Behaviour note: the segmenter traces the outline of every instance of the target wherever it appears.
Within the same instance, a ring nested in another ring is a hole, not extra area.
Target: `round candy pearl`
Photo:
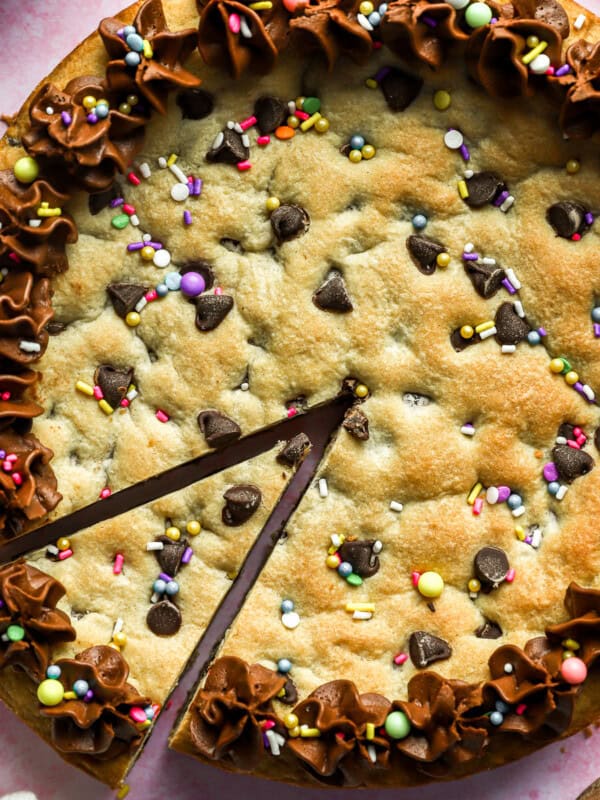
[[[442,111],[446,110],[450,107],[451,103],[451,97],[450,93],[444,90],[439,90],[434,93],[433,100],[434,107],[438,110]]]
[[[113,642],[119,647],[124,647],[127,643],[127,635],[122,631],[114,634],[113,638]]]
[[[469,5],[470,0],[448,0],[449,5],[453,7],[454,9],[459,10],[463,9],[464,8],[468,5]]]
[[[479,592],[481,588],[481,584],[479,580],[475,578],[469,580],[468,584],[468,588],[470,592],[474,593],[478,593]]]
[[[427,224],[427,217],[423,214],[415,214],[412,219],[412,224],[415,229],[420,230],[424,229]]]
[[[529,64],[529,68],[532,73],[537,74],[545,74],[550,66],[551,62],[549,57],[545,53],[541,53],[532,60]]]
[[[295,629],[298,625],[300,621],[299,615],[295,612],[291,611],[283,614],[281,620],[284,626],[289,629]]]
[[[89,689],[89,685],[87,681],[81,679],[76,681],[73,685],[73,690],[78,697],[84,697]]]
[[[50,665],[46,671],[46,675],[48,679],[53,679],[57,680],[61,674],[61,670],[59,666],[55,665]]]
[[[447,147],[452,150],[460,149],[464,142],[464,138],[462,134],[457,129],[453,129],[446,132],[444,136],[444,142]]]
[[[15,642],[20,641],[24,638],[25,634],[25,630],[19,625],[9,625],[6,631],[6,634],[10,642]]]
[[[474,334],[474,330],[472,326],[468,325],[465,325],[460,328],[460,334],[463,339],[468,339],[472,338]]]
[[[533,346],[540,344],[541,338],[540,334],[536,331],[530,331],[527,336],[528,343]]]
[[[436,598],[440,596],[444,588],[444,582],[441,576],[436,571],[428,571],[421,574],[418,581],[417,588],[421,595],[428,598]]]
[[[135,327],[140,324],[141,320],[140,313],[133,311],[127,314],[125,319],[126,323],[129,327]]]
[[[286,728],[291,729],[296,728],[299,724],[299,720],[296,714],[289,713],[284,716],[283,721]]]
[[[530,48],[534,48],[538,46],[540,42],[538,37],[534,35],[531,35],[527,37],[526,42],[528,47]]]
[[[125,102],[120,104],[118,108],[119,112],[125,115],[129,115],[131,112],[131,106],[127,103]]]
[[[56,546],[61,552],[70,548],[70,541],[67,537],[62,537],[57,540]]]
[[[165,283],[170,291],[175,291],[179,290],[181,284],[181,280],[182,276],[177,272],[169,272],[165,277]]]
[[[501,725],[504,720],[503,714],[498,711],[495,711],[491,713],[489,718],[491,723],[496,726]]]
[[[508,663],[505,663],[503,668],[505,673],[508,674],[512,674],[514,670],[514,669],[513,665],[511,663],[507,662]]]
[[[127,37],[128,35],[137,33],[137,31],[135,27],[131,25],[128,25],[123,27],[122,31],[123,37]]]
[[[98,116],[94,113],[92,112],[87,115],[87,119],[88,123],[92,124],[96,124],[98,121]]]
[[[83,98],[82,104],[85,109],[90,110],[96,106],[97,102],[96,97],[89,95]]]
[[[35,159],[28,156],[26,156],[17,160],[14,165],[13,170],[15,177],[19,182],[26,183],[31,183],[38,177],[39,171],[39,167]]]
[[[139,34],[135,33],[130,33],[126,38],[126,43],[131,50],[138,52],[142,52],[143,48],[143,39]]]
[[[201,274],[194,272],[187,272],[182,277],[181,286],[181,290],[186,296],[193,297],[201,294],[205,290],[206,286],[205,280]]]
[[[37,696],[40,703],[45,706],[57,706],[63,699],[65,690],[61,682],[54,679],[46,679],[40,683],[37,689]]]
[[[332,554],[327,556],[326,561],[326,566],[331,569],[337,569],[341,564],[340,558],[338,554]]]
[[[365,140],[363,136],[356,134],[351,137],[350,141],[350,145],[352,149],[356,149],[360,150],[365,144]]]
[[[292,665],[290,660],[286,658],[278,659],[277,668],[279,672],[285,674],[291,671]]]
[[[476,29],[484,26],[488,24],[492,18],[492,10],[487,4],[480,2],[474,2],[468,6],[465,12],[465,21],[470,27]]]
[[[171,260],[171,255],[169,251],[163,248],[163,249],[155,251],[153,261],[154,265],[160,268],[166,268],[170,264]]]
[[[177,581],[173,580],[167,583],[165,591],[168,596],[175,596],[179,591],[179,585]]]
[[[159,578],[154,581],[153,586],[153,591],[158,594],[163,594],[166,590],[167,582]]]
[[[571,159],[566,162],[566,170],[568,174],[576,174],[580,169],[580,162],[576,159]]]
[[[360,13],[365,16],[369,16],[373,11],[374,7],[373,3],[369,0],[365,0],[360,3],[359,9]]]
[[[509,705],[505,702],[501,700],[497,700],[495,704],[495,709],[502,714],[507,714],[511,709],[510,705]]]
[[[293,601],[288,599],[286,599],[282,601],[281,606],[281,610],[284,614],[285,613],[293,612],[295,607]]]
[[[131,94],[127,96],[126,101],[132,107],[138,104],[139,100],[138,96],[134,94]]]
[[[169,293],[169,289],[167,285],[165,283],[161,283],[156,286],[156,292],[159,297],[164,297]]]
[[[394,711],[387,715],[385,722],[385,730],[389,737],[393,739],[404,739],[410,732],[411,727],[407,716],[401,711]]]
[[[151,720],[155,717],[155,712],[152,706],[148,706],[145,710],[146,718],[150,720]]]
[[[201,526],[199,521],[193,520],[187,523],[186,528],[187,533],[192,536],[195,536],[199,534],[201,530]]]
[[[352,565],[348,562],[343,562],[339,564],[337,569],[340,576],[344,577],[348,577],[353,571]]]
[[[109,113],[109,106],[105,104],[98,104],[95,108],[95,114],[98,119],[103,119],[107,117]]]
[[[587,668],[584,662],[579,657],[570,657],[563,661],[560,668],[561,674],[567,683],[574,685],[580,684],[585,681],[587,674]]]
[[[507,503],[510,509],[513,510],[520,507],[522,504],[522,498],[518,494],[514,493],[508,497]]]
[[[299,127],[300,121],[298,117],[294,115],[291,115],[287,117],[287,121],[286,122],[289,127],[293,129],[297,129]]]
[[[348,155],[349,160],[354,163],[359,163],[362,159],[362,154],[360,150],[358,149],[351,149]]]
[[[325,133],[329,130],[330,124],[328,118],[322,117],[316,121],[315,126],[315,130],[319,133]]]
[[[560,374],[564,368],[564,363],[560,358],[556,358],[551,360],[549,367],[550,367],[550,371],[556,374]]]
[[[274,211],[280,207],[280,202],[279,198],[273,196],[268,198],[265,204],[267,212],[271,212]]]
[[[354,394],[360,398],[364,398],[368,396],[369,390],[367,386],[363,384],[358,384],[354,390]]]
[[[129,51],[125,56],[125,61],[128,67],[137,67],[140,63],[141,59],[138,53],[133,51]]]
[[[547,488],[548,493],[554,496],[557,494],[560,488],[560,484],[555,481],[551,481],[553,482],[548,483]]]
[[[179,182],[173,185],[170,192],[171,198],[177,202],[183,202],[188,198],[190,193],[189,186],[186,182],[186,184]]]
[[[597,306],[592,309],[591,315],[593,322],[600,323],[600,306]]]
[[[361,154],[365,160],[369,160],[375,156],[376,152],[375,147],[369,144],[365,144],[361,150]]]
[[[175,526],[169,526],[165,531],[165,535],[169,538],[174,541],[179,541],[181,534],[181,532],[179,528]]]
[[[579,381],[579,374],[575,371],[572,370],[565,374],[565,380],[568,385],[573,385]]]
[[[149,261],[153,261],[155,251],[153,247],[147,245],[140,250],[140,254],[143,260]]]
[[[450,254],[446,252],[442,252],[437,255],[436,260],[437,265],[441,268],[445,268],[445,267],[449,266],[451,259]]]
[[[374,27],[376,27],[380,24],[381,20],[381,16],[377,11],[373,11],[368,17],[368,20],[370,24]]]

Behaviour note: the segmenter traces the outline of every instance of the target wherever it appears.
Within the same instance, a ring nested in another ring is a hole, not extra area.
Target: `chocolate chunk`
[[[119,191],[117,185],[113,183],[107,190],[89,195],[88,200],[88,207],[91,215],[96,215],[105,208],[108,207],[111,201],[119,196]]]
[[[577,478],[590,472],[593,468],[595,463],[593,459],[588,453],[566,445],[556,445],[552,451],[552,459],[562,481],[570,483]]]
[[[596,449],[600,451],[600,426],[598,429],[597,427],[594,437],[594,443],[596,447]]]
[[[170,601],[165,599],[153,604],[149,610],[146,619],[146,623],[149,629],[157,636],[171,636],[177,633],[181,625],[182,619],[181,614],[177,606]]]
[[[308,231],[310,224],[310,219],[308,214],[304,208],[296,205],[282,204],[276,210],[272,212],[270,219],[273,231],[279,243],[285,242],[304,234]]]
[[[154,551],[156,557],[162,571],[171,577],[176,575],[181,565],[181,560],[189,543],[185,538],[175,541],[166,536],[161,536],[156,539],[164,544],[163,549]]]
[[[49,335],[58,335],[64,331],[67,327],[66,323],[61,322],[53,320],[46,324],[45,328]]]
[[[423,274],[430,275],[434,273],[437,265],[436,262],[437,257],[440,253],[445,252],[445,247],[439,242],[427,236],[420,234],[413,234],[408,237],[406,241],[406,245],[413,261],[417,267]]]
[[[203,259],[197,259],[186,263],[180,269],[181,276],[189,272],[196,272],[202,276],[205,282],[205,291],[209,291],[213,286],[215,282],[215,276],[211,265]],[[195,298],[193,298],[191,302],[195,302]]]
[[[446,641],[432,634],[425,631],[415,631],[410,635],[409,642],[409,651],[411,659],[416,667],[422,668],[426,667],[431,663],[449,658],[452,653],[452,649]]]
[[[248,160],[250,152],[249,148],[244,145],[242,140],[242,136],[233,129],[225,128],[222,132],[223,136],[222,140],[217,147],[213,147],[206,153],[206,160],[212,163],[225,163],[234,165],[241,161]]]
[[[287,441],[277,456],[277,461],[290,466],[295,466],[299,465],[310,451],[312,447],[311,441],[305,433],[301,432]]]
[[[278,127],[284,124],[289,113],[287,103],[278,98],[271,96],[261,96],[255,101],[254,110],[254,115],[257,119],[257,125],[261,134],[268,134],[273,132]]]
[[[450,337],[451,344],[456,352],[461,352],[470,346],[475,344],[481,341],[481,338],[479,334],[474,333],[472,337],[468,338],[463,337],[460,332],[461,328],[457,328],[452,333]]]
[[[394,112],[403,111],[414,101],[420,92],[423,85],[423,81],[420,77],[409,74],[397,68],[392,67],[382,79],[379,84],[389,108]]]
[[[287,410],[294,409],[298,413],[306,413],[308,407],[308,403],[306,395],[301,394],[296,397],[286,401],[285,404]]]
[[[481,583],[484,591],[489,591],[503,582],[510,567],[506,553],[500,548],[493,546],[486,546],[479,550],[474,559],[474,568],[476,577]]]
[[[344,144],[340,146],[339,151],[343,156],[348,157],[348,156],[352,149],[351,145],[348,143],[344,143]]]
[[[209,446],[216,448],[222,447],[238,439],[241,435],[241,430],[238,424],[233,420],[217,410],[209,409],[200,412],[197,418],[199,426]]]
[[[179,92],[176,98],[176,102],[180,109],[183,119],[200,120],[211,114],[214,108],[214,99],[211,93],[201,88],[190,88]]]
[[[313,295],[312,299],[314,304],[319,308],[326,311],[332,311],[345,313],[353,310],[353,305],[350,299],[342,274],[338,271],[334,270],[321,286],[317,290]]]
[[[495,622],[486,619],[486,621],[475,631],[475,635],[479,638],[486,639],[496,639],[501,637],[503,633],[500,625]]]
[[[558,430],[557,436],[562,437],[568,440],[575,440],[574,429],[575,426],[566,422],[561,424]]]
[[[376,540],[358,540],[354,541],[345,541],[338,550],[338,552],[343,562],[351,563],[354,573],[364,578],[370,577],[376,574],[380,567],[380,561],[378,555],[373,552],[373,546]]]
[[[353,436],[361,441],[365,441],[369,439],[369,424],[367,416],[359,406],[353,406],[345,412],[343,423],[343,427]]]
[[[278,696],[277,699],[281,702],[287,705],[295,705],[298,699],[298,694],[296,686],[291,678],[287,677],[286,682],[283,688],[284,693],[282,696]]]
[[[195,299],[196,309],[196,315],[195,322],[196,326],[200,331],[205,332],[214,330],[226,317],[233,307],[234,303],[233,298],[227,295],[202,294]]]
[[[495,174],[491,172],[486,171],[475,173],[472,177],[465,180],[468,188],[469,196],[465,198],[465,202],[470,206],[475,207],[479,207],[492,202],[503,186],[503,181]]]
[[[469,261],[464,264],[467,273],[475,289],[480,296],[486,299],[490,298],[499,290],[506,275],[504,269],[498,266],[481,264],[475,262]]]
[[[501,344],[508,344],[515,345],[527,338],[530,328],[526,321],[518,315],[512,302],[503,302],[497,310],[495,317],[495,326],[497,330],[495,338]]]
[[[582,234],[586,230],[588,226],[585,221],[586,209],[581,203],[574,201],[563,201],[552,205],[547,209],[546,216],[547,221],[558,236],[569,239],[576,233]]]
[[[248,484],[240,484],[232,487],[225,492],[223,496],[226,502],[222,510],[222,520],[224,524],[233,527],[238,526],[244,523],[252,517],[259,507],[262,499],[262,495],[260,489],[254,485]]]
[[[133,368],[123,369],[118,369],[110,365],[102,365],[97,368],[94,375],[94,383],[100,387],[107,403],[114,409],[118,407],[125,396],[133,380],[134,374]]]
[[[568,37],[570,30],[569,19],[561,4],[555,0],[538,0],[534,14],[534,18],[543,22],[556,29],[563,39]]]
[[[134,310],[136,305],[149,289],[141,284],[128,283],[116,283],[107,285],[107,291],[114,309],[118,316],[125,318],[127,314]]]

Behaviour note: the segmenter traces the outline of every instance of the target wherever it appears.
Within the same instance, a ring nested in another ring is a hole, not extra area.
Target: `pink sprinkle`
[[[411,581],[413,586],[417,587],[421,573],[414,571],[411,574]]]
[[[58,559],[62,561],[67,559],[71,557],[73,554],[72,548],[71,550],[70,548],[59,552],[58,557]]]
[[[265,720],[262,724],[261,726],[264,731],[273,729],[275,726],[275,722],[272,720]]]
[[[169,417],[163,410],[159,409],[154,413],[159,422],[165,423],[169,421]]]
[[[214,290],[214,294],[217,295],[221,295],[223,294],[223,290],[222,287],[216,287]]]
[[[135,214],[136,212],[135,207],[129,204],[123,204],[122,209],[123,212],[130,216]]]
[[[249,160],[245,160],[237,163],[237,167],[239,171],[245,171],[249,170],[252,166],[250,161]]]
[[[254,126],[257,122],[257,118],[253,115],[248,118],[240,123],[240,126],[244,131]]]
[[[121,574],[124,561],[124,557],[121,553],[117,553],[115,557],[113,568],[113,574],[117,575]]]
[[[130,403],[130,401],[129,399],[125,397],[120,402],[120,406],[125,408],[129,407]]]
[[[525,703],[521,703],[516,707],[515,711],[517,715],[522,715],[525,711],[527,709],[527,705]]]
[[[572,440],[567,440],[567,445],[572,448],[580,450],[580,446],[577,441]]]
[[[505,580],[510,583],[514,581],[515,576],[516,572],[514,568],[512,568],[507,572]]]
[[[241,25],[241,20],[239,15],[235,13],[229,15],[228,23],[230,31],[235,34],[239,33]]]
[[[96,385],[93,388],[93,394],[95,398],[95,399],[100,400],[104,398],[103,392],[100,386]]]
[[[555,68],[552,66],[550,66],[546,71],[545,75],[546,74],[552,76],[555,72]]]
[[[132,171],[128,173],[127,177],[130,183],[135,186],[138,186],[141,182],[139,177]]]
[[[145,711],[141,707],[133,706],[130,710],[129,714],[131,718],[136,724],[140,724],[145,723],[147,719]]]
[[[155,289],[152,289],[147,292],[144,296],[147,301],[151,302],[155,301],[158,297],[158,295]]]
[[[574,233],[571,238],[573,241],[577,241],[581,240],[581,234],[577,233]]]
[[[583,446],[587,440],[587,437],[583,434],[581,434],[581,435],[577,437],[577,443],[581,446]]]
[[[23,478],[19,472],[13,472],[11,476],[13,481],[17,486],[21,486],[23,482]]]
[[[303,111],[297,109],[294,114],[297,118],[303,121],[304,121],[310,118],[309,114]]]
[[[472,509],[472,513],[477,516],[480,515],[483,508],[483,498],[479,497],[474,501],[474,503]]]
[[[161,710],[161,706],[155,703],[151,705],[151,707],[154,713],[153,719],[155,719],[159,714]],[[173,701],[169,701],[166,707],[167,709],[171,706],[172,702]]]
[[[335,735],[337,739],[345,740],[345,735],[342,731],[338,731]]]
[[[269,135],[262,135],[258,137],[257,138],[257,144],[260,146],[265,146],[269,144],[271,140]]]
[[[20,263],[22,261],[21,260],[17,253],[13,252],[10,252],[8,257],[16,263]]]
[[[399,666],[405,663],[408,659],[408,655],[405,653],[399,653],[393,659],[395,664]]]
[[[10,461],[6,460],[4,460],[2,464],[2,467],[5,472],[10,472],[12,469],[12,465]]]
[[[18,460],[18,456],[16,454],[12,453],[7,455],[6,454],[5,460],[10,463],[14,463]]]
[[[381,49],[382,45],[382,42],[380,41],[374,40],[372,45],[374,50],[376,50]]]
[[[298,413],[296,408],[292,407],[290,407],[287,411],[287,417],[290,418],[294,417],[297,413]]]
[[[573,429],[573,435],[577,438],[583,434],[581,427],[577,426],[576,425]]]
[[[111,496],[112,492],[110,488],[106,487],[101,490],[100,495],[99,494],[100,499],[105,499]]]
[[[11,394],[9,391],[5,391],[7,392],[3,392],[1,396],[3,401],[7,401],[10,400]]]

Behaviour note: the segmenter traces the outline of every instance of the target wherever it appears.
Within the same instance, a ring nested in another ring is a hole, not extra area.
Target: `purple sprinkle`
[[[559,68],[555,71],[555,76],[557,77],[561,77],[569,73],[570,71],[570,66],[569,64],[565,64]]]
[[[433,28],[437,27],[437,23],[438,24],[436,20],[427,15],[423,15],[420,17],[420,21],[424,22],[426,24],[430,27]]]
[[[600,324],[596,323],[595,323],[593,327],[594,329],[594,334],[596,338],[600,338]]]
[[[585,221],[587,225],[592,225],[594,221],[594,217],[592,213],[591,212],[587,212],[585,216]]]
[[[547,332],[545,328],[543,327],[539,327],[537,330],[538,334],[542,337],[545,337],[547,334]]]
[[[546,481],[549,482],[557,481],[559,477],[557,468],[554,462],[548,462],[543,469],[543,475]]]
[[[4,450],[0,450],[0,459],[4,459],[6,456],[6,451]]]
[[[508,190],[503,190],[497,198],[493,201],[493,205],[497,207],[498,207],[508,198],[509,194]]]
[[[61,111],[61,117],[62,121],[65,126],[69,126],[70,125],[72,121],[72,117],[71,116],[67,111],[63,111],[62,113]]]
[[[98,118],[96,114],[91,112],[87,116],[87,121],[91,124],[95,124],[98,122]]]
[[[193,551],[191,547],[188,546],[184,552],[182,557],[181,560],[182,563],[187,564],[190,562],[193,555]]]
[[[115,208],[124,204],[124,199],[119,197],[120,198],[115,198],[111,200],[109,204],[110,208]]]
[[[188,210],[184,210],[183,215],[183,220],[185,225],[191,225],[192,223],[192,216],[190,211]]]
[[[158,577],[164,581],[169,582],[173,580],[173,578],[165,573],[163,572],[161,572]]]
[[[471,253],[464,252],[462,256],[463,260],[468,261],[477,261],[479,258],[479,254],[475,252],[469,252]]]
[[[581,393],[583,388],[583,384],[579,381],[577,381],[573,386],[573,388],[577,391]]]
[[[3,607],[4,607],[4,601],[0,599],[0,608]]]
[[[490,20],[490,24],[496,24],[498,22],[498,18],[494,17],[493,16]]]
[[[263,740],[263,744],[266,749],[268,749],[270,748],[270,744],[268,739],[265,733],[263,733],[262,736]]]
[[[465,162],[468,162],[470,159],[470,153],[466,145],[464,143],[460,148],[460,152],[462,157]]]
[[[509,487],[505,486],[497,486],[498,492],[498,503],[502,503],[506,501],[510,495],[511,491]]]
[[[202,192],[203,182],[201,178],[195,178],[193,184],[193,190],[192,194],[195,196],[200,196],[201,192]]]
[[[391,71],[391,66],[383,66],[377,72],[373,79],[378,83],[380,83]]]
[[[531,536],[527,535],[524,541],[527,544],[531,544],[532,540]]]
[[[509,294],[514,295],[517,291],[507,278],[502,279],[502,284],[509,293]]]
[[[163,245],[160,243],[151,241],[146,243],[145,244],[151,247],[156,250],[159,250],[163,248]]]
[[[125,29],[121,28],[117,30],[117,35],[122,38],[124,38],[124,30]]]
[[[136,242],[127,245],[127,250],[130,252],[138,251],[142,249],[145,245],[145,243],[143,242]]]
[[[84,696],[83,699],[84,702],[90,702],[94,698],[94,694],[92,690],[90,689],[89,689]]]

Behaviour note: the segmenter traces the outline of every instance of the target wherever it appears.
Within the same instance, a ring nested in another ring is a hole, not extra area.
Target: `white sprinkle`
[[[242,143],[244,147],[249,148],[250,146],[250,140],[248,135],[244,133],[241,137]]]
[[[138,395],[138,394],[137,390],[133,389],[126,394],[126,397],[130,402],[134,400]],[[163,549],[161,548],[156,548],[159,549]]]
[[[581,390],[586,397],[589,401],[593,401],[595,398],[595,394],[594,392],[589,385],[585,384],[584,384]]]
[[[272,730],[266,730],[266,737],[268,741],[270,750],[273,756],[280,756],[280,749],[279,744],[276,737],[276,733]]]
[[[212,149],[214,150],[219,148],[222,144],[224,139],[224,135],[222,131],[220,131],[216,136],[214,140],[213,139]]]
[[[486,500],[489,504],[493,505],[497,503],[499,498],[499,492],[497,487],[492,486],[487,489],[486,494]]]
[[[525,314],[522,303],[520,300],[516,300],[513,304],[515,312],[516,312],[519,317],[524,318]]]
[[[57,556],[60,551],[58,549],[55,545],[48,545],[47,549],[47,553],[53,556]]]
[[[153,541],[147,543],[146,548],[147,551],[156,551],[164,549],[164,543],[159,541]]]
[[[460,429],[461,433],[467,436],[474,436],[475,432],[475,427],[471,424],[464,424]]]
[[[38,343],[27,340],[22,340],[19,342],[19,346],[22,351],[28,353],[38,353],[41,351],[41,347]]]
[[[296,104],[294,100],[288,102],[288,110],[290,115],[294,115],[296,111]]]
[[[249,383],[245,382],[244,382],[240,385],[240,389],[243,391],[248,391],[249,389]]]
[[[512,674],[513,670],[514,669],[512,664],[510,663],[505,663],[504,668],[504,672],[507,674]]]
[[[160,268],[165,268],[170,264],[171,260],[171,255],[169,251],[163,248],[164,249],[157,250],[154,255],[153,260],[154,265]]]
[[[235,122],[230,120],[230,121],[227,122],[226,126],[229,130],[233,130],[235,127]]]
[[[470,599],[474,600],[478,598],[478,593],[474,592],[469,592],[469,595]]]
[[[240,20],[240,32],[244,38],[252,38],[252,32],[246,20],[245,16],[242,16]]]
[[[531,535],[531,546],[536,549],[538,549],[541,543],[542,537],[542,532],[540,528],[536,527]]]
[[[364,611],[354,611],[352,617],[353,615],[353,619],[360,620],[367,620],[372,618],[372,612]]]
[[[495,335],[497,332],[497,330],[495,326],[493,327],[488,329],[480,333],[480,339],[483,340]]]
[[[143,234],[142,239],[144,242],[148,242],[152,240],[151,234],[147,233],[145,234]]]
[[[556,444],[564,445],[568,442],[567,441],[566,437],[560,436],[558,436],[555,441],[556,441]]]
[[[463,252],[467,253],[471,253],[474,249],[474,245],[472,242],[468,242],[464,245],[463,250]]]
[[[138,168],[140,173],[144,179],[146,179],[150,178],[151,174],[151,169],[148,163],[146,162],[141,163]]]
[[[236,122],[234,126],[234,130],[240,135],[242,135],[244,132],[240,124]]]
[[[585,24],[587,20],[587,18],[585,14],[579,14],[575,20],[573,24],[574,29],[579,31]]]
[[[501,348],[501,352],[505,354],[511,354],[515,352],[516,350],[516,346],[512,344],[503,344]]]
[[[482,263],[486,265],[493,266],[496,264],[496,259],[491,257],[483,257],[481,260]]]
[[[319,493],[322,499],[328,497],[328,489],[327,480],[324,478],[320,478],[318,482]]]
[[[34,228],[38,228],[42,224],[42,220],[38,218],[36,219],[30,219],[28,222],[29,226]]]
[[[372,743],[367,745],[367,750],[369,758],[372,763],[376,763],[377,759],[377,756],[375,747]]]
[[[389,506],[390,510],[397,512],[401,512],[403,509],[403,504],[397,501],[393,500],[392,499]]]
[[[455,129],[447,131],[444,136],[444,143],[446,147],[452,150],[458,149],[462,146],[464,142],[464,138],[461,132]]]
[[[148,302],[144,296],[143,296],[134,307],[134,310],[139,313],[144,308],[147,303]]]
[[[380,540],[376,540],[373,545],[372,548],[372,552],[376,554],[378,554],[382,551],[383,547],[383,545],[381,541]]]
[[[151,597],[151,603],[157,603],[160,598],[160,595],[156,592],[154,592]]]
[[[512,510],[512,516],[516,518],[522,516],[525,512],[525,507],[523,506],[519,506],[519,507]]]
[[[506,199],[500,206],[500,210],[505,213],[511,208],[515,201],[515,198],[511,195],[509,195]]]
[[[556,499],[560,501],[563,499],[567,492],[568,488],[566,485],[561,485],[556,495],[555,494]]]
[[[188,184],[181,183],[177,183],[172,186],[170,194],[172,199],[177,202],[183,202],[188,199],[190,193]]]
[[[467,179],[469,179],[473,177],[474,173],[474,171],[470,169],[468,169],[464,171],[464,177]]]
[[[45,110],[46,114],[50,115],[54,114],[54,108],[51,106],[47,106]]]
[[[134,214],[129,217],[130,224],[134,227],[139,227],[140,223],[139,217],[135,214]]]
[[[336,547],[340,547],[342,543],[342,540],[339,534],[333,534],[332,533],[331,538],[332,545]]]
[[[174,163],[169,166],[169,169],[174,176],[183,184],[188,185],[187,177],[180,167],[175,163]]]
[[[158,158],[158,164],[161,169],[163,169],[167,168],[167,159],[162,156]]]
[[[3,642],[8,642],[9,640],[8,635],[6,634],[4,634],[0,637]]]
[[[297,612],[293,611],[282,614],[281,621],[284,626],[285,627],[291,630],[296,628],[300,622],[300,618]]]
[[[505,271],[508,279],[515,289],[519,290],[522,285],[520,281],[517,277],[513,269],[508,267]]]
[[[124,624],[123,619],[119,617],[116,619],[113,629],[112,636],[114,639],[114,636],[122,631]]]
[[[359,23],[363,28],[369,32],[375,30],[364,14],[358,13],[356,18]]]

